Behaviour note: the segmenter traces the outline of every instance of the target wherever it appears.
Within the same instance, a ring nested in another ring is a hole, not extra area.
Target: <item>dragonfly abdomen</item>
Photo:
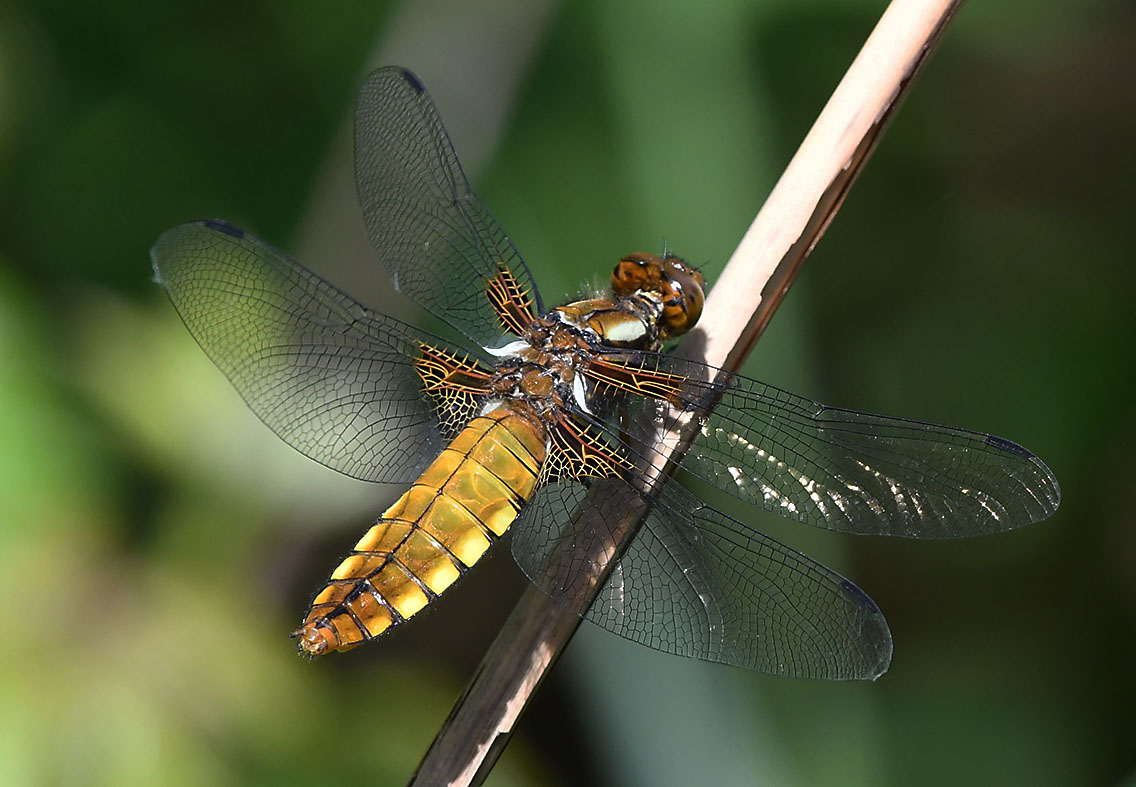
[[[532,496],[547,452],[545,431],[539,420],[506,407],[473,419],[406,492],[374,524],[332,574],[326,587],[316,596],[299,632],[301,650],[311,655],[349,649],[375,637],[417,613],[465,573],[508,528],[525,502]]]

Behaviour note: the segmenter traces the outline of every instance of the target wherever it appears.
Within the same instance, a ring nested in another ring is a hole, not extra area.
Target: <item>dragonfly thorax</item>
[[[658,350],[661,346],[660,326],[661,305],[655,295],[637,294],[629,297],[619,298],[601,298],[582,300],[552,309],[549,315],[580,334],[589,345],[597,349],[604,346],[625,349]]]
[[[500,399],[524,403],[542,417],[556,419],[561,409],[572,404],[588,412],[589,393],[583,372],[588,363],[606,350],[633,350],[660,351],[664,341],[688,331],[702,314],[704,277],[676,256],[634,253],[620,260],[612,275],[613,297],[584,299],[554,308],[525,326],[522,339],[494,352],[499,358],[491,388]]]
[[[577,372],[597,351],[599,340],[593,331],[564,320],[554,310],[549,315],[534,321],[526,332],[525,339],[511,346],[512,352],[497,362],[491,388],[496,396],[515,403],[523,402],[534,412],[546,419],[554,419],[558,411],[572,400],[586,407],[582,376]]]

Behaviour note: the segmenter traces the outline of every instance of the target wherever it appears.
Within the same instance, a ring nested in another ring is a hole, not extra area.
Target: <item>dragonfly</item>
[[[670,341],[694,328],[704,307],[704,275],[673,254],[632,253],[616,262],[610,292],[546,309],[529,269],[502,227],[472,189],[434,104],[417,75],[390,66],[372,73],[361,88],[354,120],[356,186],[371,245],[397,289],[449,326],[460,341],[435,335],[369,309],[272,245],[220,219],[188,222],[163,233],[150,251],[156,277],[190,332],[259,418],[288,445],[321,464],[357,479],[404,486],[407,491],[377,519],[330,575],[294,634],[302,653],[312,656],[354,648],[404,624],[465,575],[510,530],[512,556],[528,578],[553,598],[613,633],[664,652],[783,675],[827,679],[876,679],[891,664],[892,636],[880,609],[861,588],[813,559],[702,501],[688,486],[693,481],[798,522],[847,533],[942,539],[1008,531],[1049,517],[1061,501],[1057,478],[1037,456],[1014,442],[977,432],[834,408],[665,351]],[[661,424],[691,424],[688,451],[677,464],[651,439]],[[639,529],[614,552],[585,548],[612,538],[619,510],[636,509]],[[604,576],[598,591],[582,597],[575,576]],[[667,483],[649,483],[648,476],[675,476]]]

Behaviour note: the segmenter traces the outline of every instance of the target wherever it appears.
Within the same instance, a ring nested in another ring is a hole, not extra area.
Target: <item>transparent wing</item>
[[[651,506],[620,479],[603,479],[587,484],[563,480],[542,489],[514,527],[512,553],[527,576],[553,598],[578,612],[584,584],[611,549],[622,521],[615,513],[630,511],[645,517],[641,527],[586,613],[586,617],[611,632],[660,651],[782,675],[829,679],[874,679],[887,670],[892,653],[891,636],[881,612],[871,599],[852,583],[804,555],[702,503],[678,484],[669,483]]]
[[[355,118],[356,176],[358,195],[373,247],[391,274],[398,289],[482,347],[497,346],[506,327],[487,295],[487,286],[506,268],[538,313],[543,313],[536,287],[523,260],[494,217],[469,186],[433,102],[417,77],[406,69],[391,66],[372,73],[360,91]]]
[[[156,281],[163,286],[190,332],[259,418],[287,443],[314,460],[350,476],[368,481],[410,483],[443,446],[445,410],[422,392],[423,382],[415,363],[425,345],[416,330],[393,319],[373,313],[277,249],[227,223],[212,220],[181,224],[162,235],[151,251]]]
[[[667,416],[694,415],[702,425],[681,466],[684,470],[720,489],[762,508],[805,523],[843,532],[926,538],[953,538],[1005,531],[1045,519],[1057,509],[1061,494],[1056,477],[1038,457],[1013,442],[978,432],[828,407],[743,376],[725,376],[724,382],[712,383],[719,371],[702,364],[659,354],[642,354],[631,363],[655,375],[660,371],[679,379],[677,408],[641,397],[627,397],[630,422],[651,423]],[[650,455],[648,462],[658,465],[661,458]],[[639,453],[649,441],[641,437]]]

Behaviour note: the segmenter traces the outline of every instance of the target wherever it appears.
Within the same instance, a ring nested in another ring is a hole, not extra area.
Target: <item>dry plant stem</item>
[[[698,353],[706,363],[733,371],[740,365],[771,318],[805,260],[828,225],[874,147],[885,124],[961,0],[894,0],[837,88],[718,279],[705,307]],[[519,716],[580,623],[581,619],[530,585],[496,639],[425,756],[410,784],[431,785],[469,785],[482,783],[513,732]],[[660,436],[660,451],[677,463],[693,435],[679,432]],[[606,571],[586,579],[594,596],[606,578]],[[609,571],[620,551],[609,544],[606,550]],[[664,481],[656,474],[649,485]],[[621,535],[628,539],[635,534],[631,529]]]

